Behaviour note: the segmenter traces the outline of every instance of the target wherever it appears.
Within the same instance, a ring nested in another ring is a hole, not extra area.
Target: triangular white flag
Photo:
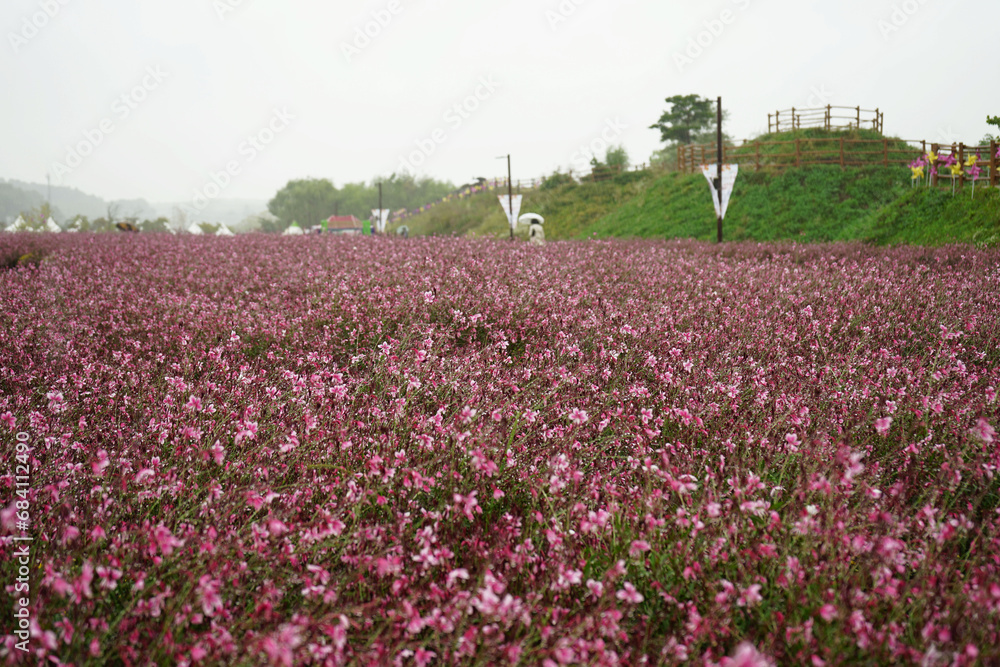
[[[521,206],[522,200],[522,195],[513,195],[512,199],[509,195],[497,195],[503,209],[508,218],[509,223],[512,229],[516,227]]]
[[[738,165],[723,165],[722,176],[722,202],[720,210],[719,196],[715,184],[715,179],[717,175],[717,165],[702,165],[702,171],[709,183],[713,198],[713,202],[717,216],[724,219],[736,180],[738,172]]]
[[[390,209],[372,209],[372,218],[375,223],[377,233],[384,233],[385,228],[390,214]]]

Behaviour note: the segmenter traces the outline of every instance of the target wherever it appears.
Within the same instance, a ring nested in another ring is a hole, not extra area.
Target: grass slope
[[[970,186],[953,194],[948,186],[911,188],[909,170],[903,166],[840,167],[836,165],[819,165],[781,171],[741,168],[724,225],[725,240],[818,242],[857,241],[880,244],[942,245],[952,243],[972,243],[982,246],[1000,246],[1000,191],[979,185],[973,198]],[[524,193],[522,212],[534,211],[546,217],[546,237],[553,240],[590,237],[715,239],[716,225],[706,180],[701,174],[658,173],[633,171],[608,182],[569,184]],[[503,237],[508,234],[506,219],[493,193],[443,204],[409,222],[412,234],[448,234]],[[520,237],[528,230],[519,228]]]

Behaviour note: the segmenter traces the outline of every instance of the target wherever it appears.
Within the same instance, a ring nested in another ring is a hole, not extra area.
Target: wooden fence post
[[[826,108],[825,119],[825,130],[831,131],[832,127],[831,128],[832,120],[832,109],[829,103]]]
[[[936,187],[938,184],[938,178],[937,171],[935,167],[936,162],[929,164],[929,168],[931,175],[931,184]],[[939,149],[939,145],[935,143],[932,143],[931,147],[931,151],[937,156]]]
[[[857,113],[857,126],[856,124],[857,129],[860,129],[861,125],[861,119],[860,112],[861,114],[860,106],[856,107]]]
[[[965,160],[965,147],[964,143],[959,143],[958,154],[959,164],[964,166]],[[959,180],[959,186],[964,189],[965,177],[965,173],[964,168],[960,171]]]
[[[797,124],[798,125],[795,111],[795,107],[791,107],[792,121],[792,129],[794,132],[797,128]]]
[[[1000,179],[997,172],[998,164],[1000,161],[997,156],[998,144],[996,140],[991,140],[990,145],[990,184],[994,187],[1000,185]]]

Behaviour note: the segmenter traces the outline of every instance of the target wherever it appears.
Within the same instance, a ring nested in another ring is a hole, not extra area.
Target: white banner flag
[[[521,206],[522,200],[522,195],[513,195],[512,201],[508,195],[497,195],[503,209],[508,218],[509,223],[512,229],[516,227]]]
[[[736,180],[738,172],[738,165],[723,165],[722,174],[722,200],[721,209],[717,190],[715,184],[715,179],[717,175],[717,166],[714,164],[710,165],[703,165],[702,170],[711,188],[716,215],[724,219]]]
[[[372,209],[372,219],[374,220],[376,227],[376,231],[379,233],[384,233],[385,229],[390,213],[390,209]]]

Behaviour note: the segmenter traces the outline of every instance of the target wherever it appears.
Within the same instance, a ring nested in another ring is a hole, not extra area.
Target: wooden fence
[[[997,141],[985,146],[970,146],[963,144],[941,145],[924,141],[907,141],[884,138],[880,139],[816,138],[803,137],[785,141],[745,141],[740,145],[723,145],[724,163],[735,164],[758,171],[764,169],[780,169],[816,165],[835,165],[845,168],[849,167],[905,165],[933,150],[934,154],[951,155],[963,163],[973,154],[978,155],[978,164],[988,175],[984,174],[992,186],[1000,185],[1000,161],[997,157]],[[717,144],[677,146],[678,171],[694,174],[702,165],[713,163],[717,160]],[[940,165],[940,160],[932,171],[932,183],[938,183],[937,169]],[[961,185],[969,178],[964,172],[957,179]],[[941,177],[951,181],[951,175]]]
[[[826,130],[871,129],[882,135],[884,114],[878,110],[865,110],[860,107],[848,107],[827,105],[826,107],[803,109],[793,108],[768,114],[769,132],[792,131],[805,128],[821,128]]]
[[[998,142],[994,140],[987,145],[968,146],[962,143],[944,144],[931,144],[930,149],[938,158],[930,170],[932,184],[937,185],[942,179],[949,183],[956,181],[959,186],[964,186],[966,182],[972,180],[964,168],[958,175],[954,176],[950,174],[939,174],[944,156],[951,156],[964,165],[971,156],[976,156],[978,166],[988,173],[982,178],[988,180],[991,187],[1000,186],[1000,174],[998,170],[1000,166],[1000,157],[998,157]],[[924,141],[922,155],[928,156],[927,145]]]

